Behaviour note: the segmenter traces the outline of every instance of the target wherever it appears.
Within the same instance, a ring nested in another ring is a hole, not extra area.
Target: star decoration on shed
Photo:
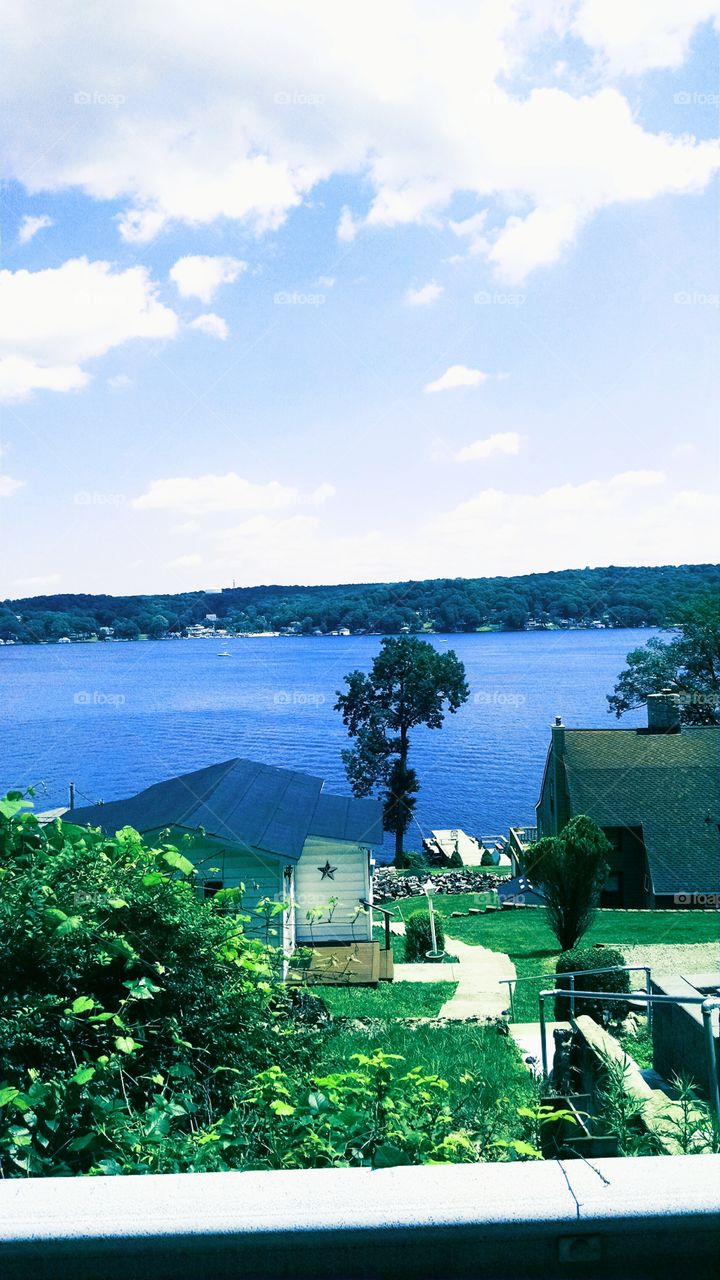
[[[334,880],[334,875],[338,868],[332,866],[327,859],[323,867],[319,865],[317,869],[321,872],[321,879],[329,878]]]

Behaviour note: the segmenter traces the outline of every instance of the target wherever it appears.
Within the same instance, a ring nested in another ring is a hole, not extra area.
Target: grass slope
[[[334,1017],[353,1018],[369,1017],[386,1020],[419,1017],[433,1017],[437,1015],[441,1007],[454,994],[457,984],[452,982],[423,983],[399,982],[380,984],[376,989],[358,986],[338,987],[329,986],[315,989]]]

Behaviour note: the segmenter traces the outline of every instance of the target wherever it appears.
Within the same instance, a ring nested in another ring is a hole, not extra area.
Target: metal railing
[[[600,974],[615,972],[629,972],[644,971],[646,976],[645,994],[649,994],[651,990],[651,967],[647,965],[623,965],[588,970],[572,971],[556,975],[559,978],[570,978],[570,987],[562,993],[569,996],[571,1017],[575,1015],[575,1000],[578,993],[575,987],[575,977],[580,976],[594,976]],[[501,985],[508,985],[510,1003],[511,1021],[515,1021],[515,1006],[514,999],[515,987],[519,982],[540,981],[548,975],[526,975],[509,979],[498,980]],[[626,993],[623,997],[626,1001],[641,993],[637,992]],[[651,1027],[651,1011],[648,1005],[648,1026]]]
[[[650,1004],[700,1005],[703,1019],[704,1036],[708,1071],[708,1083],[711,1107],[716,1127],[720,1129],[720,1092],[714,1030],[712,1024],[712,1013],[720,1009],[720,998],[700,995],[692,996],[674,996],[637,992],[636,995]],[[545,1009],[545,1000],[560,995],[567,995],[567,989],[555,989],[542,991],[539,995],[539,1015],[543,1076],[546,1081],[549,1077]],[[586,991],[575,991],[576,996],[611,1001],[627,1001],[627,994]]]

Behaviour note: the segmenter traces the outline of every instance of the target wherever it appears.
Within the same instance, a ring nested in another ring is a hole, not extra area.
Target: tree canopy
[[[410,730],[419,725],[440,729],[447,712],[455,713],[469,696],[464,667],[452,650],[440,655],[430,643],[411,637],[396,639],[384,639],[369,675],[357,670],[346,676],[347,692],[339,692],[335,709],[340,711],[351,738],[356,739],[356,745],[342,753],[347,775],[356,796],[367,796],[379,787],[383,793],[385,829],[395,833],[396,858],[402,854],[403,838],[412,817],[419,785],[416,772],[409,765]]]
[[[548,922],[563,951],[572,949],[589,928],[594,919],[601,891],[609,872],[608,858],[612,850],[610,843],[595,822],[585,815],[578,815],[567,824],[559,835],[541,838],[525,852],[523,869],[528,878],[541,888],[547,904]]]
[[[620,674],[613,693],[607,697],[610,707],[619,717],[626,711],[644,704],[649,696],[667,688],[680,695],[681,722],[690,725],[720,725],[720,602],[717,595],[700,598],[694,605],[681,611],[679,622],[679,634],[669,641],[653,636],[644,647],[631,651],[627,657],[627,668]]]

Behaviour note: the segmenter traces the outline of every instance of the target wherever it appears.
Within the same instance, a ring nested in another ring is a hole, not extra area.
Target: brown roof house
[[[585,813],[599,825],[613,846],[610,874],[601,898],[601,906],[620,907],[716,906],[720,904],[720,727],[681,727],[679,695],[666,691],[647,698],[648,723],[646,729],[567,729],[559,717],[553,727],[537,811],[538,837],[557,834],[572,817]]]

